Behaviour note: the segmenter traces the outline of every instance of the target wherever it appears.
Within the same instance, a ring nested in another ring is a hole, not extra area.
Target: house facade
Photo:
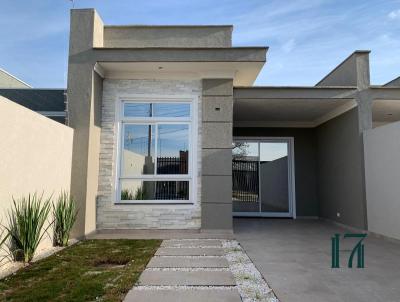
[[[309,87],[257,87],[252,85],[266,62],[267,47],[232,47],[232,26],[106,26],[94,9],[76,9],[71,11],[71,24],[67,91],[68,123],[74,129],[71,192],[79,204],[79,217],[75,229],[75,236],[82,236],[94,231],[124,229],[182,229],[231,232],[233,216],[282,217],[322,217],[361,229],[368,229],[363,132],[374,127],[400,120],[400,111],[396,101],[400,100],[399,87],[396,80],[385,86],[371,86],[369,76],[369,51],[356,51],[317,84]]]

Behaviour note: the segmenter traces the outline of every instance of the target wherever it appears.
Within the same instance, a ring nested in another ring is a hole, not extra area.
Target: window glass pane
[[[121,180],[121,201],[132,200],[189,200],[189,181],[155,181],[133,180]]]
[[[155,103],[153,108],[154,116],[157,117],[190,117],[190,104],[184,103],[180,104],[176,103]]]
[[[190,117],[190,104],[186,103],[124,103],[124,116],[127,117]]]
[[[122,159],[122,167],[121,172],[122,176],[130,176],[148,174],[154,174],[154,156],[155,150],[154,125],[136,125],[126,124],[124,127],[124,133]]]
[[[127,117],[151,117],[152,115],[152,107],[151,103],[125,103],[124,106],[124,116]]]
[[[189,153],[188,149],[189,145],[189,126],[186,124],[172,125],[162,124],[158,125],[157,158],[157,174],[188,174],[188,163]]]

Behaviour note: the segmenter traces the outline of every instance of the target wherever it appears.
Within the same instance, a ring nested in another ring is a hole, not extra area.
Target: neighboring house
[[[0,95],[16,103],[61,123],[63,124],[67,124],[66,107],[66,91],[63,89],[48,89],[26,88],[0,88]]]
[[[68,75],[68,123],[74,130],[71,193],[79,203],[79,217],[75,230],[75,236],[82,236],[96,230],[113,229],[197,229],[204,231],[232,231],[232,216],[299,217],[322,217],[361,229],[367,229],[367,213],[363,132],[377,126],[400,120],[400,89],[396,86],[374,86],[370,84],[369,67],[369,51],[356,51],[314,86],[272,87],[252,87],[266,60],[267,47],[232,47],[232,26],[105,26],[94,9],[74,9],[71,13],[71,24]]]
[[[400,87],[400,77],[398,77],[389,82],[382,86],[387,87]]]
[[[41,89],[33,88],[28,84],[17,78],[4,70],[0,68],[0,95],[16,103],[61,123],[67,124],[66,107],[66,89]]]
[[[32,88],[30,85],[21,80],[4,70],[0,68],[0,88]]]

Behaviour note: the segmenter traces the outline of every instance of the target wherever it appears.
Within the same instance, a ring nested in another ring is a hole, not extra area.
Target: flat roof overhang
[[[111,62],[266,62],[266,53],[269,47],[245,47],[213,48],[161,48],[156,47],[152,48],[93,48],[94,55],[96,61]]]
[[[173,79],[174,77],[179,78],[234,78],[234,85],[251,85],[253,84],[266,61],[266,57],[267,47],[235,47],[231,48],[120,48],[93,48],[94,59],[97,63],[98,71],[103,77],[114,78],[138,78],[155,77]]]
[[[355,87],[254,87],[234,88],[234,100],[233,119],[234,127],[287,127],[310,128],[315,127],[357,106],[354,96],[357,90]]]

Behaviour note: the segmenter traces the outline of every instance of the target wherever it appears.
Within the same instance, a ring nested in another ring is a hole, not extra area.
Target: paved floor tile
[[[225,254],[223,248],[159,248],[156,253],[155,255],[160,256],[222,256]]]
[[[228,261],[223,257],[201,257],[191,258],[176,256],[178,257],[153,257],[148,264],[147,267],[152,268],[202,268],[200,267],[207,268],[225,268],[229,267]]]
[[[241,302],[241,299],[237,289],[227,289],[225,290],[217,289],[185,290],[140,290],[132,289],[125,298],[124,302],[194,302]]]
[[[151,271],[145,270],[142,274],[139,279],[139,285],[150,286],[160,286],[164,285],[169,286],[232,286],[236,285],[234,278],[231,272],[227,271]]]
[[[196,240],[177,240],[173,239],[171,240],[164,240],[161,245],[163,247],[178,247],[176,246],[185,247],[189,246],[196,247],[207,247],[211,246],[216,247],[214,246],[222,247],[222,241],[220,240],[214,239],[206,240],[202,239]]]

